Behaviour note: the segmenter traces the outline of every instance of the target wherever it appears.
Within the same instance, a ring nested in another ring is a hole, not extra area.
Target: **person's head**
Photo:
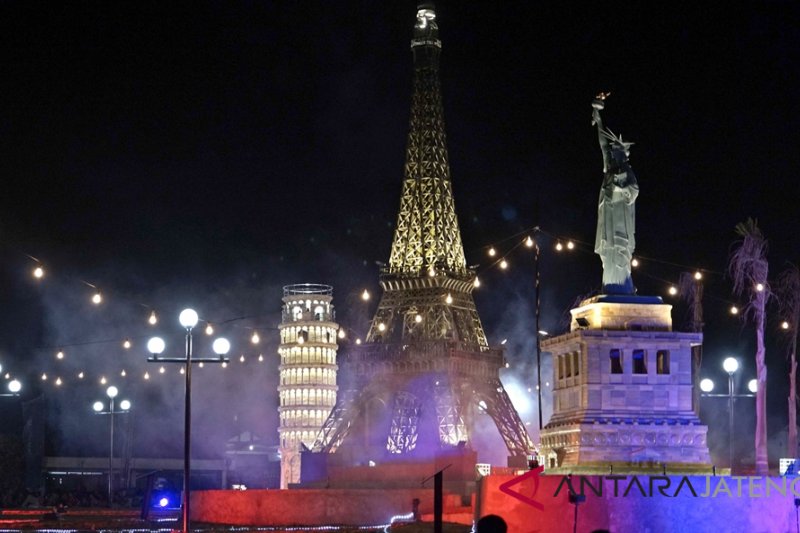
[[[485,516],[478,520],[476,527],[476,533],[507,533],[507,525],[503,518],[497,515],[490,514]]]

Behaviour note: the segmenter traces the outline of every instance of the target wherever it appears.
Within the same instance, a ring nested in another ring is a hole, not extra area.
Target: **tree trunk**
[[[769,473],[767,446],[766,401],[767,370],[765,360],[764,331],[765,323],[765,297],[762,292],[758,297],[756,316],[756,338],[757,342],[756,351],[756,377],[757,381],[756,404],[755,456],[755,463],[756,475],[765,476]]]

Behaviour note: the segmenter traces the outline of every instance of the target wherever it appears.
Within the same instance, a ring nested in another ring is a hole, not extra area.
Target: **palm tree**
[[[798,443],[796,406],[797,407],[796,383],[797,365],[796,352],[798,328],[800,328],[800,270],[797,265],[792,264],[782,272],[778,279],[777,294],[781,313],[787,323],[791,335],[788,346],[788,357],[790,361],[790,372],[789,376],[790,386],[788,401],[788,413],[789,417],[788,424],[787,457],[797,457]]]
[[[736,232],[741,238],[731,255],[728,266],[733,282],[733,291],[736,296],[746,298],[748,302],[744,308],[742,316],[745,321],[750,321],[754,324],[756,332],[756,377],[757,381],[756,404],[755,454],[755,463],[756,475],[768,475],[766,411],[766,384],[767,370],[765,362],[764,332],[766,315],[765,308],[770,292],[767,280],[768,274],[768,263],[766,258],[767,242],[754,220],[749,219],[736,225]]]

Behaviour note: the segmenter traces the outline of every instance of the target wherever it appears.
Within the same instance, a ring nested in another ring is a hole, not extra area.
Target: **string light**
[[[569,250],[573,250],[575,246],[574,242],[570,240],[570,241],[567,242],[567,247]]]
[[[435,277],[436,275],[436,271],[434,268],[430,268],[428,272],[429,277]]]
[[[491,257],[495,257],[496,253],[497,253],[494,247],[490,247],[488,251],[488,255]]]
[[[181,375],[185,374],[185,369],[182,367],[180,367],[179,372]]]
[[[386,325],[382,322],[378,324],[378,330],[382,332],[386,330]]]
[[[47,379],[47,377],[46,373],[43,373],[41,376],[41,380],[44,381],[48,380]]]
[[[638,259],[637,258],[633,258],[631,261],[631,266],[635,268],[636,267],[638,267],[640,263]]]
[[[555,246],[556,251],[560,251],[559,252],[563,250],[563,246],[561,242],[557,242]]]
[[[125,369],[122,369],[120,373],[120,374],[122,377],[126,377],[127,374],[126,373]]]
[[[221,365],[223,369],[226,368],[227,368],[227,362],[223,362]]]
[[[56,358],[60,360],[62,360],[63,359],[65,355],[63,351],[61,350],[59,350],[56,354]]]
[[[91,300],[93,304],[98,305],[102,303],[103,299],[101,293],[98,291],[93,295]]]
[[[739,314],[739,310],[737,306],[733,305],[730,309],[730,314],[735,315]]]
[[[446,296],[445,300],[448,305],[452,304],[453,302],[453,298],[451,294],[449,292]]]
[[[123,343],[123,348],[126,349],[130,349],[132,344],[130,340],[126,338]]]
[[[787,321],[783,321],[781,324],[781,328],[785,330],[788,330],[790,326],[788,322]]]
[[[159,373],[164,374],[165,372],[165,367],[163,366],[162,365],[159,369]]]
[[[56,386],[60,386],[62,383],[62,381],[60,377],[57,377],[55,383]]]
[[[359,338],[357,339],[356,340],[356,344],[359,345],[362,343],[361,339]]]
[[[82,370],[80,373],[79,371],[78,377],[79,379],[83,379],[84,377],[84,373]]]
[[[245,361],[245,357],[242,353],[242,355],[240,355],[239,361],[242,363],[246,362]]]
[[[105,376],[101,376],[100,383],[101,385],[105,385],[107,382]]]
[[[199,363],[199,368],[203,368],[204,367],[204,363],[202,362]]]
[[[43,268],[41,265],[37,265],[33,270],[33,274],[34,278],[38,279],[42,279],[43,278],[45,273]]]
[[[148,319],[149,324],[152,325],[156,325],[158,321],[158,318],[156,313],[153,309]]]
[[[533,247],[535,243],[531,236],[527,236],[527,237],[525,240],[525,246],[529,248],[531,248]]]
[[[258,359],[259,362],[263,362],[264,360],[263,354],[259,354]]]
[[[211,323],[207,323],[205,330],[206,335],[212,335],[214,332],[214,328],[213,328]]]
[[[254,332],[250,339],[252,344],[257,344],[260,342],[260,338],[257,332]]]
[[[678,289],[674,286],[670,286],[668,290],[669,294],[673,296],[678,294]]]
[[[759,292],[763,292],[765,288],[764,284],[760,283],[757,283],[755,287],[756,291]]]
[[[363,301],[368,301],[370,298],[370,294],[368,290],[366,289],[362,292],[361,297]]]
[[[500,265],[499,263],[500,268],[504,270],[508,268],[508,263],[504,258],[502,261],[501,259]]]
[[[339,339],[344,339],[346,335],[344,329],[340,329],[337,334]]]
[[[701,280],[703,276],[701,272],[699,270],[694,273],[694,279],[699,281],[700,280]]]
[[[149,372],[146,371],[143,376],[145,380],[149,380],[150,378]]]
[[[415,317],[415,322],[417,323],[421,323],[423,319],[422,315],[421,314],[417,314]]]
[[[481,283],[478,277],[476,276],[473,283],[474,287],[476,288],[480,287]]]

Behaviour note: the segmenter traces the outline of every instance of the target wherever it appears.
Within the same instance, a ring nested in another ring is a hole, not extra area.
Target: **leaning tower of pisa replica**
[[[279,402],[279,426],[281,461],[281,488],[288,488],[289,484],[300,482],[300,457],[301,445],[311,448],[320,430],[336,401],[337,387],[336,383],[337,367],[336,361],[338,325],[335,320],[331,286],[315,284],[297,284],[284,287],[281,325],[279,325],[280,341],[278,352],[280,357]]]

